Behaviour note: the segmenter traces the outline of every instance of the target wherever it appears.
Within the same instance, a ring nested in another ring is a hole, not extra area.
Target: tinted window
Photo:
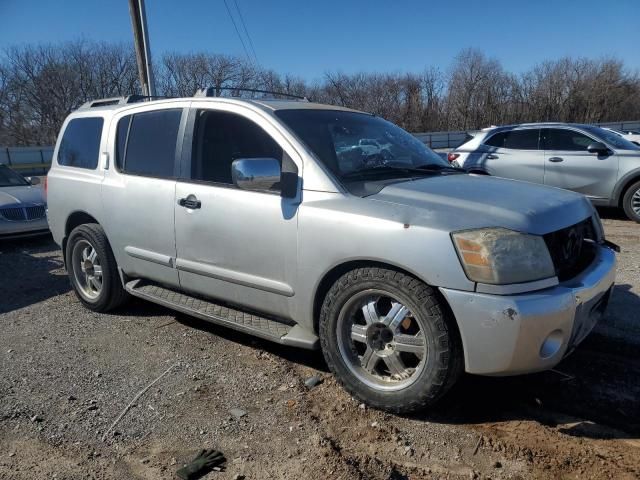
[[[124,160],[123,170],[128,173],[165,178],[174,177],[174,169],[177,138],[182,109],[172,109],[134,114],[131,122]]]
[[[545,150],[552,150],[575,151],[587,151],[588,144],[593,143],[593,140],[585,135],[576,131],[564,129],[547,129],[544,134]]]
[[[91,169],[95,169],[97,167],[101,134],[102,132],[103,118],[91,117],[89,118],[78,118],[70,121],[63,135],[58,152],[58,162],[60,165]]]
[[[122,170],[124,164],[124,160],[127,137],[132,116],[130,114],[129,116],[123,117],[118,123],[116,134],[116,166],[118,170]]]
[[[486,145],[502,148],[529,150],[538,150],[539,129],[527,129],[525,130],[517,130],[501,132],[494,135],[485,142]]]
[[[21,186],[25,186],[29,184],[21,175],[15,172],[6,166],[0,163],[0,187]]]
[[[243,117],[232,113],[206,110],[199,110],[196,114],[196,120],[193,139],[192,152],[191,179],[226,184],[233,184],[231,174],[231,165],[233,160],[241,158],[275,158],[282,164],[283,151],[279,145],[260,127],[251,121]]]

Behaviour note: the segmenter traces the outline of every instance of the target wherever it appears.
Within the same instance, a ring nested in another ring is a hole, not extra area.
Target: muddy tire
[[[67,242],[65,254],[67,269],[71,284],[78,298],[88,309],[98,312],[105,312],[120,306],[128,297],[119,277],[116,262],[104,231],[99,224],[84,224],[75,228],[71,233]]]
[[[406,413],[423,409],[432,405],[445,394],[458,378],[462,370],[462,354],[458,332],[453,320],[447,317],[434,290],[414,277],[395,271],[381,268],[360,268],[348,272],[338,279],[326,295],[321,309],[319,331],[323,353],[329,367],[343,387],[358,400],[376,408],[395,413]]]
[[[628,218],[637,222],[640,223],[640,181],[631,185],[627,190],[623,198],[622,205],[625,213]]]

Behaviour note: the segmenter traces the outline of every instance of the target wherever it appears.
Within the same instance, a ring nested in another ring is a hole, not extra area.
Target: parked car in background
[[[587,336],[606,308],[614,282],[616,260],[593,206],[584,196],[558,189],[497,178],[472,175],[455,168],[406,131],[376,116],[336,106],[305,102],[200,97],[137,102],[127,98],[90,102],[71,114],[61,128],[48,178],[49,219],[55,242],[61,246],[70,281],[80,301],[91,310],[102,312],[118,307],[130,295],[282,344],[312,349],[321,348],[330,369],[353,396],[373,406],[395,412],[409,412],[435,403],[456,381],[462,371],[486,375],[509,375],[551,369]]]
[[[620,130],[609,128],[603,127],[604,129],[612,132],[626,139],[639,146],[640,146],[640,131],[632,130]]]
[[[40,182],[39,178],[26,178],[14,171],[6,165],[0,163],[0,239],[14,238],[21,236],[31,236],[49,233],[46,215],[46,202],[43,189],[37,186]]]
[[[543,184],[575,191],[584,194],[597,206],[621,207],[629,218],[640,223],[640,147],[613,132],[592,125],[553,123],[534,123],[496,127],[482,130],[471,140],[452,151],[448,156],[470,173],[490,175]]]

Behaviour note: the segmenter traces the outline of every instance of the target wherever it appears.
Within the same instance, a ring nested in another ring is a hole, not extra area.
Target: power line
[[[241,43],[246,56],[251,63],[253,61],[252,60],[249,54],[244,41],[238,29],[235,21],[228,6],[227,1],[228,0],[223,0],[229,16],[232,22],[238,37]]]
[[[250,35],[247,28],[241,11],[238,4],[237,0],[234,0],[235,5],[243,28],[246,36],[248,40],[251,50],[256,61],[259,65],[259,61]]]

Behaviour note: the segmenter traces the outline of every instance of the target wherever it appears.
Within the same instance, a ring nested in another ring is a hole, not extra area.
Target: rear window
[[[501,132],[494,135],[485,142],[485,145],[492,146],[499,148],[517,149],[524,150],[537,150],[539,147],[539,129],[527,129],[525,130],[516,130]]]
[[[103,123],[103,119],[99,117],[76,118],[69,122],[64,132],[58,152],[58,165],[90,169],[95,169],[98,163],[99,149]]]
[[[119,168],[126,173],[163,178],[175,177],[174,171],[177,139],[182,109],[169,109],[142,113],[121,119],[118,125],[116,152],[116,161]],[[128,130],[128,138],[124,138]]]

